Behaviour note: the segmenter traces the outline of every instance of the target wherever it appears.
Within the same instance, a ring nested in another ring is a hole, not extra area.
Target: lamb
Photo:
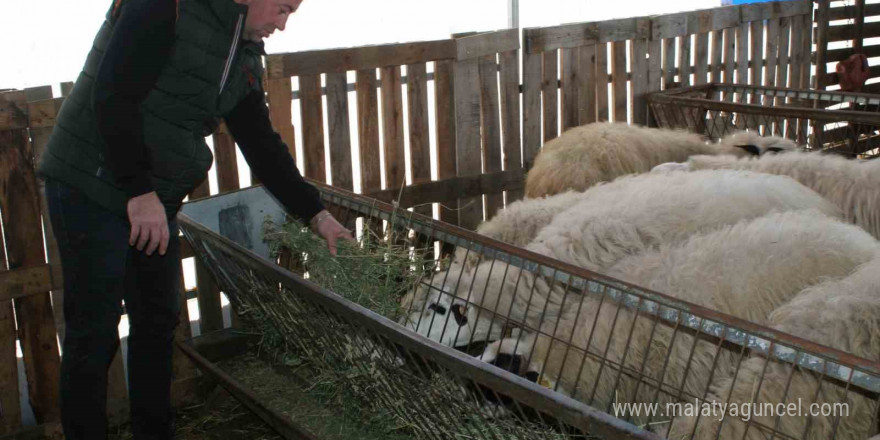
[[[557,215],[550,224],[544,227],[525,249],[597,272],[604,272],[619,260],[629,255],[638,254],[663,244],[686,240],[690,235],[733,224],[742,219],[752,219],[772,212],[806,209],[813,209],[830,217],[840,217],[837,209],[812,191],[786,177],[735,171],[706,171],[701,173],[651,174],[631,176],[587,190],[575,205]],[[465,262],[456,261],[446,272],[435,273],[429,282],[423,283],[406,296],[405,302],[412,305],[412,313],[402,323],[432,339],[457,346],[468,341],[494,340],[507,318],[537,329],[542,320],[555,319],[567,303],[566,297],[577,296],[572,290],[551,279],[497,261],[485,261],[470,270]],[[467,319],[448,314],[454,307]]]
[[[873,257],[879,244],[861,229],[815,212],[794,211],[772,214],[695,236],[680,244],[662,244],[659,248],[625,258],[611,268],[608,273],[625,281],[666,292],[675,298],[758,322],[766,322],[771,311],[806,287],[819,283],[825,278],[845,276]],[[737,355],[712,343],[665,325],[661,325],[610,298],[587,294],[576,308],[570,308],[556,321],[545,321],[539,332],[523,332],[525,336],[506,338],[488,345],[481,359],[492,363],[500,354],[524,356],[520,363],[528,368],[517,372],[546,382],[561,392],[609,412],[613,402],[669,402],[704,394],[712,375],[730,375]],[[665,390],[660,393],[655,385],[659,380]],[[649,304],[644,300],[637,304],[644,310]],[[636,418],[635,422],[644,424],[648,420]]]
[[[876,238],[880,238],[880,162],[851,160],[840,156],[811,153],[792,153],[781,155],[771,155],[748,159],[736,159],[731,157],[709,156],[701,155],[690,158],[686,164],[665,165],[657,171],[675,168],[688,171],[711,169],[734,169],[789,176],[820,194],[840,208],[847,220],[860,226],[869,232]]]
[[[846,386],[825,381],[821,385],[821,394],[817,373],[798,368],[794,370],[788,365],[756,356],[743,361],[738,373],[719,376],[714,379],[707,401],[729,402],[738,405],[751,402],[779,404],[797,403],[800,399],[804,411],[808,412],[812,404],[848,403],[848,415],[841,417],[820,415],[809,419],[803,416],[788,415],[777,419],[766,413],[751,417],[750,423],[729,414],[722,423],[716,419],[684,417],[674,419],[669,438],[689,438],[694,431],[696,439],[732,438],[749,440],[766,438],[766,428],[775,429],[787,436],[810,439],[862,440],[877,432],[876,419],[878,401],[856,393],[853,386],[847,391]],[[875,371],[880,357],[880,256],[876,256],[849,276],[841,279],[832,279],[804,290],[788,303],[772,312],[769,319],[772,328],[873,361]]]
[[[597,183],[611,181],[622,175],[648,172],[655,166],[667,162],[681,162],[694,155],[715,154],[726,154],[741,156],[796,148],[795,144],[783,138],[764,138],[749,132],[738,132],[721,140],[718,144],[708,143],[699,135],[683,131],[642,127],[623,123],[593,123],[568,130],[543,146],[527,176],[525,193],[528,198],[537,198],[570,190],[583,191]]]

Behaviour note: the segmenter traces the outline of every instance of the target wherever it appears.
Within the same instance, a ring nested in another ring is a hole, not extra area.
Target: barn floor
[[[387,420],[370,420],[356,405],[353,398],[326,379],[316,375],[305,365],[288,361],[288,365],[272,364],[256,356],[254,352],[247,353],[218,363],[219,367],[257,395],[266,406],[289,417],[293,422],[322,440],[351,439],[411,439],[412,437],[398,431],[396,426],[388,426]],[[176,439],[181,440],[273,440],[282,438],[260,419],[221,388],[217,386],[200,404],[179,410],[177,414]],[[126,440],[133,439],[128,426],[124,424],[111,433],[110,440]]]

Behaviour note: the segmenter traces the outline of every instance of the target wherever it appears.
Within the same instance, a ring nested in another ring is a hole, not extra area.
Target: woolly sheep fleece
[[[763,152],[769,147],[791,149],[796,145],[782,138],[764,138],[748,132],[737,132],[721,140],[720,144],[708,143],[699,135],[685,131],[653,128],[617,123],[591,123],[570,129],[558,137],[549,141],[543,146],[527,176],[525,191],[526,197],[535,198],[561,193],[568,190],[583,191],[600,182],[609,182],[622,175],[648,172],[655,166],[668,162],[681,162],[694,155],[723,154],[742,156],[749,154],[746,150],[737,146],[746,144],[755,145]]]
[[[769,155],[756,158],[736,159],[731,157],[709,156],[693,156],[688,162],[689,170],[723,169],[747,170],[764,173],[789,176],[820,194],[839,207],[842,211],[845,219],[862,227],[876,238],[880,238],[880,161],[857,161],[838,156],[813,153],[789,153],[777,155]]]
[[[681,241],[696,233],[715,229],[775,212],[806,209],[813,209],[832,217],[840,217],[837,209],[812,191],[786,177],[735,171],[707,171],[694,173],[648,174],[627,177],[587,190],[575,205],[557,215],[525,249],[601,273],[622,258],[643,252],[665,243]],[[551,280],[500,262],[486,261],[471,270],[457,260],[447,271],[434,274],[404,298],[404,303],[411,306],[413,311],[403,322],[422,335],[449,345],[459,345],[469,340],[484,341],[500,330],[497,323],[505,317],[537,327],[542,320],[557,317],[564,304],[566,295],[571,296],[573,291]],[[457,303],[467,315],[466,325],[447,312]],[[439,317],[435,304],[441,305],[440,310],[447,313]],[[483,309],[499,312],[500,318]]]
[[[608,272],[613,276],[667,293],[676,298],[765,324],[770,312],[806,287],[821,282],[824,278],[845,276],[876,254],[877,243],[861,229],[812,211],[794,211],[769,215],[695,236],[680,244],[664,244],[657,249],[623,259]],[[557,321],[546,321],[541,329],[542,336],[504,339],[489,345],[482,359],[490,362],[498,352],[522,354],[529,371],[539,372],[562,392],[608,412],[612,402],[670,402],[682,397],[702,396],[712,375],[730,375],[738,354],[718,349],[717,344],[701,340],[695,345],[691,335],[663,325],[655,325],[653,320],[634,314],[630,308],[621,308],[617,302],[588,295],[578,307],[572,308]],[[685,396],[662,394],[658,396],[656,387],[638,386],[632,375],[644,374],[650,383],[662,379],[666,389],[676,390],[684,383]],[[632,374],[622,376],[620,364]],[[551,334],[559,339],[551,341],[546,335]],[[591,355],[585,356],[585,347]]]
[[[796,416],[780,417],[777,429],[785,435],[800,439],[806,431],[806,439],[815,440],[834,438],[840,440],[863,440],[873,433],[871,424],[877,409],[877,400],[869,400],[851,390],[847,393],[844,386],[822,381],[819,397],[818,374],[799,369],[793,371],[789,366],[756,356],[743,361],[735,383],[731,373],[714,378],[707,400],[734,403],[750,402],[791,403],[801,399],[805,408],[814,403],[848,403],[849,415],[840,418],[821,416],[811,418],[807,429],[807,418]],[[769,317],[770,325],[775,329],[873,361],[880,361],[880,257],[876,257],[849,276],[841,279],[833,279],[806,289],[789,302],[775,310]],[[751,440],[765,439],[766,431],[757,425],[773,428],[778,419],[766,415],[751,417],[751,425],[732,415],[728,415],[721,424],[718,420],[692,417],[675,419],[669,439],[688,438],[697,423],[695,439],[733,438]]]

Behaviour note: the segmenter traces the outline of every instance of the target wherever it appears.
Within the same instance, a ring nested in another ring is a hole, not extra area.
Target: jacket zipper
[[[242,29],[242,22],[244,18],[244,14],[240,14],[236,26],[236,30],[225,66],[221,80],[218,95],[222,94],[224,88],[228,77],[231,66],[240,37]]]

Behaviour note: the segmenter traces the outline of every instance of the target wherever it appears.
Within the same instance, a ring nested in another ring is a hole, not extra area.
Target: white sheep
[[[707,154],[727,154],[741,156],[795,148],[794,143],[782,138],[764,138],[750,132],[738,132],[722,139],[720,143],[709,143],[699,135],[685,131],[643,127],[621,123],[602,122],[571,128],[543,146],[527,176],[524,194],[530,198],[537,198],[570,190],[583,191],[600,182],[609,182],[622,175],[648,172],[655,166],[668,162],[681,162],[694,155]]]
[[[663,244],[685,240],[692,235],[779,211],[814,209],[829,216],[840,216],[836,208],[809,189],[786,177],[735,171],[706,171],[701,173],[649,174],[624,177],[611,183],[597,186],[583,193],[577,203],[555,216],[525,249],[591,270],[603,272],[624,257],[640,253]],[[451,345],[460,345],[469,341],[493,340],[504,324],[505,318],[537,328],[543,320],[555,318],[570,300],[565,298],[578,295],[560,283],[499,261],[481,262],[474,271],[461,262],[455,262],[448,271],[433,273],[430,279],[409,293],[404,300],[412,311],[405,321],[409,327],[430,338]],[[468,318],[464,320],[449,314],[453,306]],[[437,317],[437,310],[445,312]]]
[[[753,402],[761,404],[780,404],[800,403],[806,414],[787,414],[777,419],[766,412],[751,417],[749,422],[728,413],[723,423],[716,418],[679,417],[673,422],[669,438],[690,438],[690,434],[695,431],[695,439],[733,438],[750,440],[765,439],[768,431],[762,427],[778,430],[789,438],[855,440],[862,440],[877,432],[876,419],[878,401],[857,393],[854,387],[825,381],[820,384],[817,373],[798,368],[794,369],[777,361],[768,362],[765,358],[757,356],[744,360],[735,377],[729,372],[714,379],[707,400],[733,404],[738,407]],[[880,257],[875,257],[848,277],[830,280],[806,289],[789,302],[771,313],[769,320],[773,328],[825,346],[832,347],[874,362],[880,361]],[[827,416],[805,417],[813,404],[833,404],[846,403],[848,412],[845,417]]]
[[[847,220],[864,228],[876,238],[880,238],[880,161],[860,161],[848,159],[840,156],[814,153],[791,153],[780,155],[770,155],[753,158],[738,159],[731,157],[699,155],[690,158],[686,164],[664,164],[656,168],[658,172],[666,172],[673,169],[683,170],[726,169],[747,170],[764,173],[789,176],[820,194],[840,208]]]
[[[675,298],[758,322],[766,322],[771,311],[806,287],[821,282],[824,278],[845,276],[874,256],[878,248],[876,241],[861,229],[815,212],[796,211],[772,214],[693,237],[680,244],[665,244],[654,250],[623,259],[609,271],[610,275],[669,294]],[[528,367],[521,374],[532,372],[559,391],[608,412],[613,402],[670,402],[704,395],[712,375],[730,374],[736,356],[714,342],[698,339],[669,325],[661,324],[606,296],[586,295],[578,308],[571,308],[556,321],[545,321],[539,333],[523,332],[524,338],[504,338],[489,345],[481,358],[491,363],[499,353],[524,356],[520,365]],[[635,303],[643,310],[648,307],[648,301]],[[657,382],[663,383],[663,392],[658,392]],[[647,422],[644,418],[634,418],[637,423]]]

